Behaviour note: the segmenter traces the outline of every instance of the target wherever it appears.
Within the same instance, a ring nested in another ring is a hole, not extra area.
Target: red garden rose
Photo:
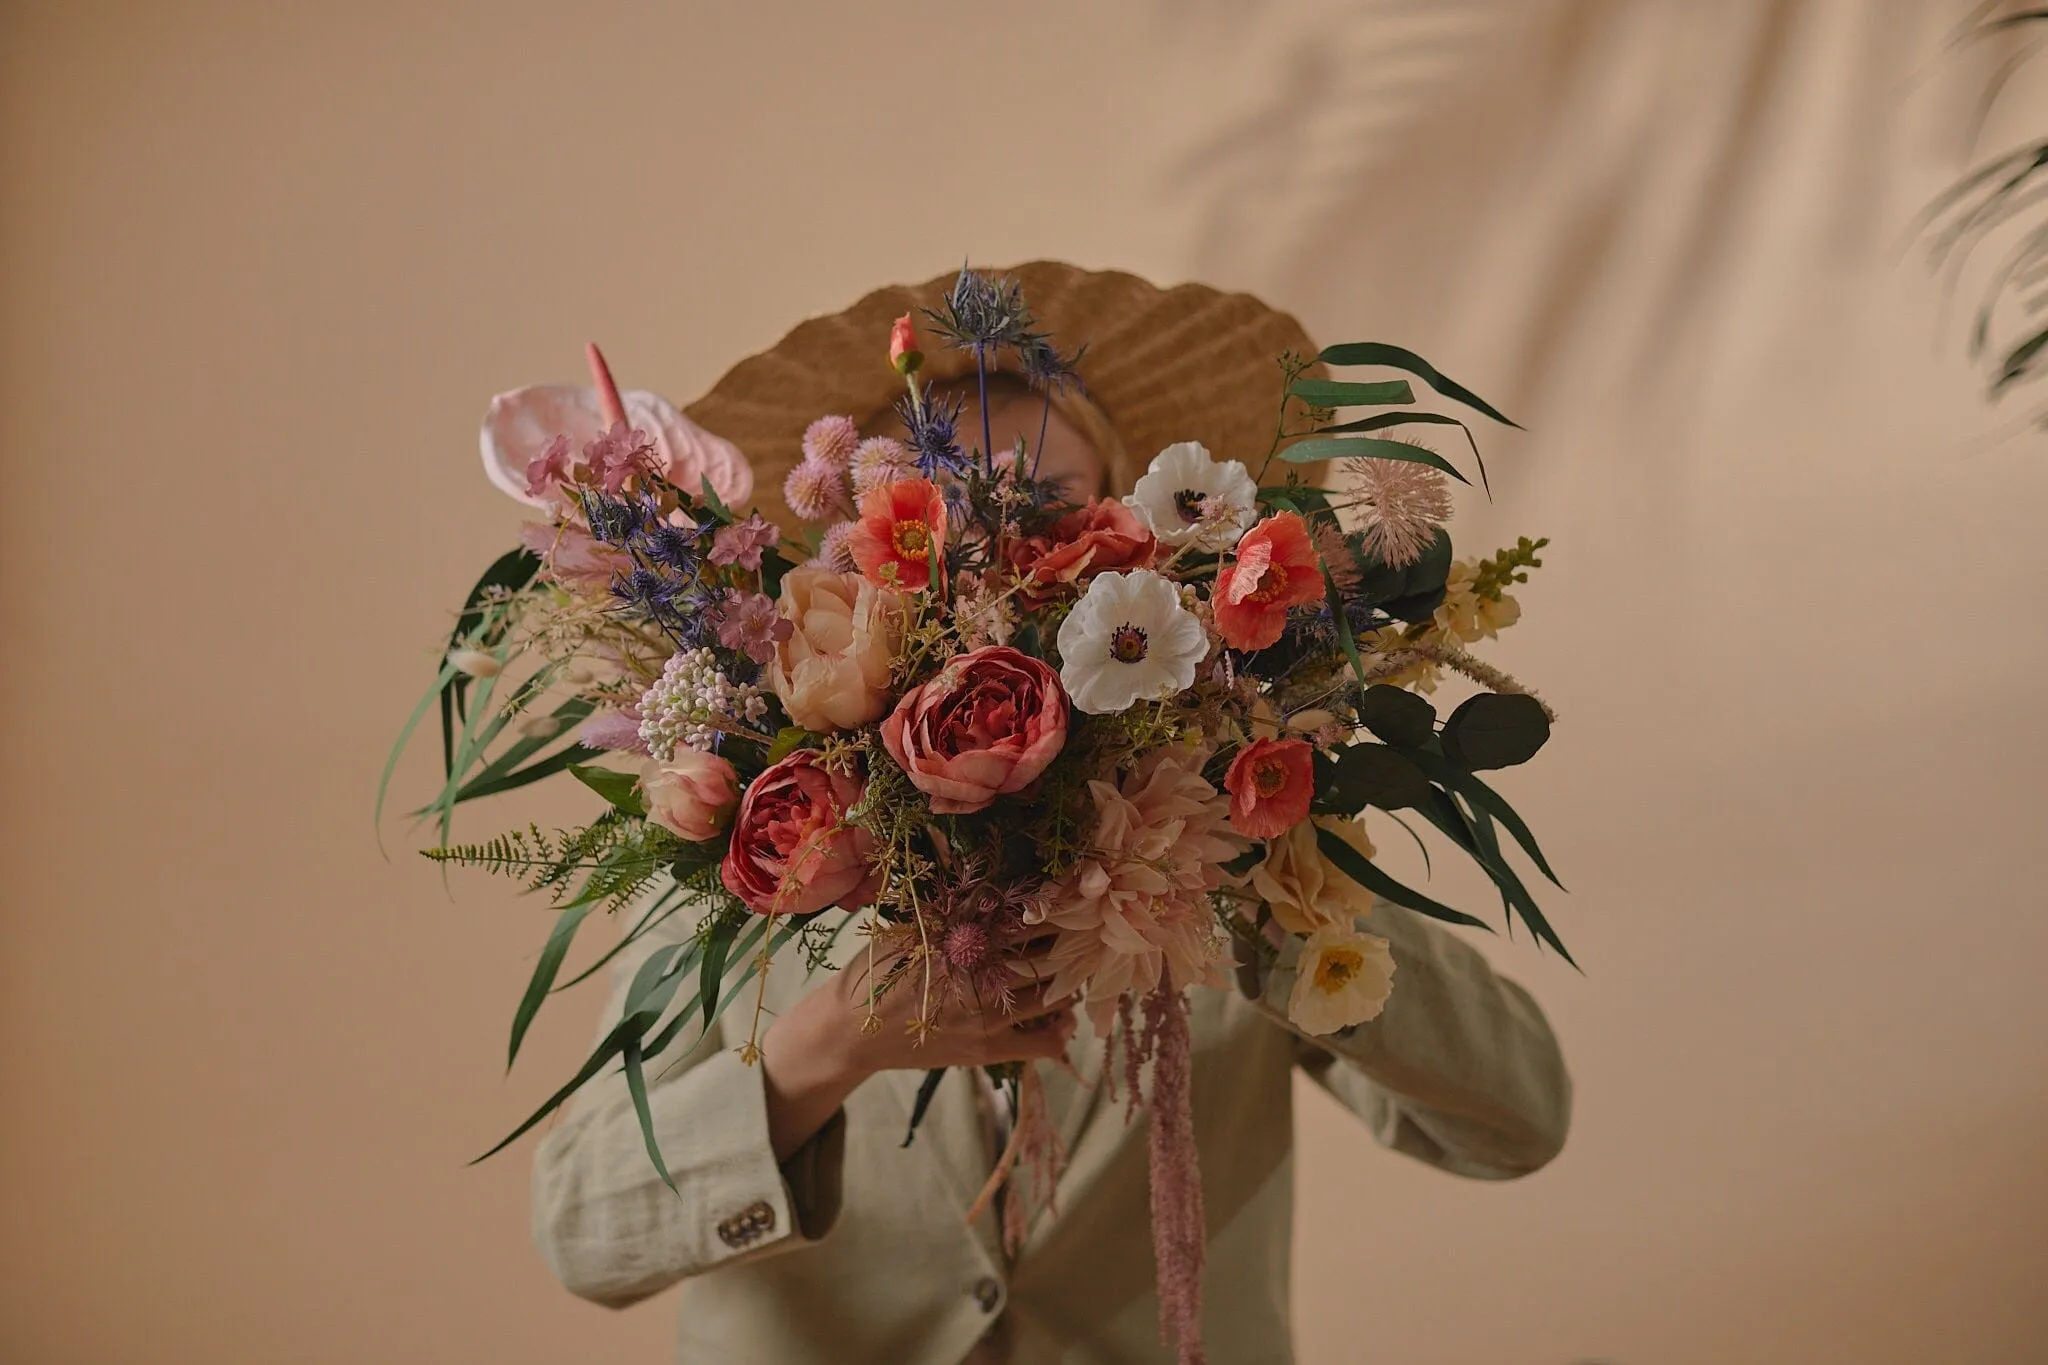
[[[1314,789],[1312,745],[1300,740],[1258,739],[1242,748],[1227,770],[1224,785],[1231,795],[1229,824],[1240,833],[1258,839],[1273,839],[1308,816]]]
[[[1153,562],[1157,543],[1152,533],[1129,507],[1114,499],[1098,499],[1061,517],[1047,533],[1012,542],[1007,556],[1033,597],[1046,598],[1064,587],[1077,586],[1098,573],[1148,567]]]
[[[990,646],[955,657],[934,677],[905,694],[881,728],[886,749],[920,790],[928,794],[935,813],[962,814],[982,810],[999,795],[1017,792],[1037,778],[1060,751],[1066,737],[1068,701],[1055,672],[1044,663],[1007,646]]]
[[[807,914],[836,904],[849,910],[869,903],[876,893],[878,880],[867,862],[874,842],[867,832],[846,823],[845,814],[863,793],[862,781],[819,767],[815,751],[799,750],[756,776],[741,800],[721,872],[724,885],[758,914]]]

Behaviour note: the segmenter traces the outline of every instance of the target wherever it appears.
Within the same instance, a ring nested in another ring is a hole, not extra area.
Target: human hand
[[[913,967],[872,1003],[873,1025],[864,1026],[871,1016],[867,972],[863,967],[843,969],[810,990],[772,1024],[759,1043],[769,1105],[770,1132],[778,1160],[785,1158],[825,1124],[859,1083],[884,1070],[980,1066],[1062,1056],[1076,1028],[1072,999],[1051,998],[1042,945],[1018,957],[1016,971],[1025,984],[1013,992],[1011,1008],[1006,1013],[937,996],[934,1018],[922,1020],[925,998],[920,971]],[[875,969],[886,977],[894,963],[880,962]]]

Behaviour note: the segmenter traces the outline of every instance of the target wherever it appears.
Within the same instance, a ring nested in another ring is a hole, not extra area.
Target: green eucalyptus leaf
[[[1318,847],[1324,858],[1362,887],[1394,903],[1431,917],[1451,923],[1491,930],[1484,921],[1442,904],[1406,886],[1380,869],[1334,832],[1317,828]]]
[[[1385,438],[1354,436],[1350,437],[1312,437],[1292,444],[1279,452],[1279,459],[1290,463],[1307,464],[1356,458],[1379,458],[1423,464],[1437,469],[1462,483],[1470,483],[1450,462],[1435,452],[1414,444]]]
[[[571,774],[617,809],[628,815],[644,817],[646,810],[637,775],[592,765],[571,764],[568,769]]]
[[[1378,738],[1398,748],[1413,749],[1426,745],[1435,734],[1436,711],[1429,701],[1416,693],[1387,684],[1375,684],[1366,688],[1358,707],[1360,722]]]
[[[1550,734],[1550,722],[1540,702],[1524,693],[1479,693],[1459,706],[1444,723],[1442,734],[1443,753],[1452,764],[1468,772],[1512,767],[1528,761],[1543,747]]]
[[[1335,345],[1324,349],[1317,358],[1321,363],[1336,367],[1359,366],[1384,366],[1402,370],[1419,378],[1437,392],[1508,426],[1520,427],[1473,392],[1445,376],[1420,356],[1403,348],[1383,343],[1366,342]]]
[[[1388,810],[1418,807],[1428,801],[1433,787],[1412,760],[1384,744],[1361,743],[1342,749],[1335,759],[1329,787],[1322,793],[1325,804],[1341,813],[1355,813],[1370,805]]]
[[[1365,557],[1361,579],[1354,594],[1399,620],[1414,623],[1427,622],[1443,600],[1453,556],[1449,533],[1439,526],[1431,547],[1413,564],[1395,567],[1369,555]]]
[[[1332,409],[1353,406],[1400,404],[1414,402],[1413,390],[1406,380],[1363,382],[1350,382],[1315,379],[1299,379],[1289,389],[1292,395],[1315,407]]]

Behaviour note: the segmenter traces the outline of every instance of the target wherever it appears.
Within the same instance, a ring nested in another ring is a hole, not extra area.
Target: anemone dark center
[[[1177,514],[1184,523],[1192,525],[1197,523],[1201,520],[1208,494],[1198,489],[1179,489],[1174,494],[1174,503]]]
[[[1109,653],[1113,659],[1126,664],[1136,664],[1145,658],[1148,646],[1147,631],[1128,623],[1115,629],[1110,636]]]

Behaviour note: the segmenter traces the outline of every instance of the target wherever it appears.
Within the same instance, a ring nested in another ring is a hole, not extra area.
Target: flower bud
[[[918,346],[918,340],[912,315],[907,313],[895,320],[891,328],[889,355],[891,365],[899,374],[908,375],[920,368],[924,357]]]
[[[473,678],[490,678],[502,672],[503,664],[489,653],[471,648],[457,648],[448,654],[447,661],[459,672]]]

